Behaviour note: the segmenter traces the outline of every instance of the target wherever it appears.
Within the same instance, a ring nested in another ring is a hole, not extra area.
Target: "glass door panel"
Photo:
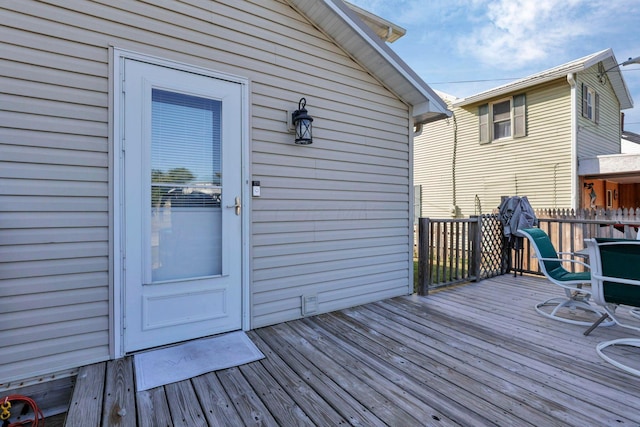
[[[157,89],[152,89],[151,125],[151,277],[153,283],[218,275],[222,274],[222,215],[220,203],[222,195],[221,156],[221,102],[213,99]]]

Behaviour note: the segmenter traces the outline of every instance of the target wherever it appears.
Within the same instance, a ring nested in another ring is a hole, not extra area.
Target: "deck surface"
[[[598,328],[585,338],[584,327],[547,319],[534,311],[533,304],[563,292],[542,278],[504,276],[436,292],[426,297],[406,296],[251,331],[247,333],[265,355],[266,359],[141,392],[135,392],[131,357],[82,368],[67,419],[67,425],[138,426],[230,426],[253,425],[276,426],[384,426],[640,426],[640,380],[600,360],[594,346],[602,340],[640,335],[618,326]]]

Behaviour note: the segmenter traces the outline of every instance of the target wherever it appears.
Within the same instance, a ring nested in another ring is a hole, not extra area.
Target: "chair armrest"
[[[640,245],[640,240],[632,240],[626,239],[624,240],[615,241],[601,242],[597,242],[598,247],[599,246],[606,246],[625,245],[629,245],[636,246]]]
[[[595,279],[610,282],[625,284],[629,285],[640,286],[640,280],[627,279],[623,278],[615,277],[605,276],[594,274],[592,274],[592,278]]]
[[[577,260],[568,259],[556,258],[539,258],[535,256],[532,258],[536,258],[541,261],[545,261],[564,262],[575,263],[581,265],[585,267],[590,268],[590,265],[584,262]]]
[[[575,252],[557,252],[558,255],[569,255],[573,257],[587,258],[588,257],[588,253],[584,252],[585,253]]]

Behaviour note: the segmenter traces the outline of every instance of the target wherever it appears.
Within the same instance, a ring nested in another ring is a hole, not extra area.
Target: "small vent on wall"
[[[305,316],[316,314],[318,310],[318,302],[317,295],[302,295],[302,315]]]

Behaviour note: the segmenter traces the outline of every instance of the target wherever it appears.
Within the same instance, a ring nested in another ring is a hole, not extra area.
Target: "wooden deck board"
[[[315,425],[337,426],[346,424],[346,420],[324,399],[299,376],[296,373],[273,349],[266,344],[258,334],[251,332],[248,334],[266,357],[261,363],[267,371],[271,373],[277,382],[292,398],[299,406],[306,409],[307,415]]]
[[[359,400],[373,413],[388,425],[417,425],[422,423],[424,418],[416,419],[416,410],[422,406],[422,402],[414,398],[395,383],[369,367],[364,360],[349,354],[339,343],[328,340],[301,322],[294,322],[290,327],[298,334],[308,337],[305,344],[300,347],[304,353],[314,364],[321,366],[331,366],[329,373],[351,396],[358,396]]]
[[[107,425],[115,427],[136,427],[136,410],[134,390],[133,371],[131,358],[124,358],[112,362],[107,365],[105,388],[105,395],[102,420],[102,425]]]
[[[164,387],[159,387],[151,390],[136,392],[137,415],[138,425],[141,427],[171,427],[172,423],[171,416]]]
[[[104,426],[120,425],[159,426],[317,425],[490,426],[534,425],[557,426],[614,425],[623,426],[640,425],[640,380],[602,361],[595,352],[595,344],[605,340],[639,335],[618,326],[597,328],[588,336],[582,335],[586,327],[559,322],[538,315],[533,308],[535,303],[563,292],[539,277],[505,275],[484,281],[437,291],[426,297],[406,296],[250,331],[248,335],[267,357],[259,361],[134,394],[131,358],[82,368],[65,425],[94,425],[91,420]],[[640,354],[629,352],[629,358],[640,358]]]
[[[370,331],[368,324],[358,324],[354,322],[344,323],[345,317],[324,316],[321,326],[326,332],[343,338],[335,343],[346,351],[367,362],[382,375],[386,375],[390,381],[394,381],[409,394],[415,396],[418,402],[416,406],[419,412],[423,413],[422,417],[430,418],[444,425],[455,424],[455,420],[465,419],[477,425],[485,425],[489,420],[480,414],[473,413],[468,405],[474,404],[475,396],[461,387],[455,390],[455,399],[443,395],[439,390],[453,391],[450,384],[456,373],[446,369],[442,372],[435,373],[429,370],[429,365],[433,365],[426,359],[424,354],[416,353],[402,343],[394,340],[383,335],[384,331],[375,324],[376,331],[382,333],[371,336],[367,336]],[[375,354],[378,358],[372,359],[368,354]],[[414,363],[419,360],[420,364]]]
[[[278,425],[313,426],[314,424],[304,411],[300,408],[291,395],[284,391],[277,381],[273,378],[265,367],[261,364],[248,364],[240,367],[241,372],[243,373],[275,419]]]
[[[353,425],[364,426],[386,425],[380,419],[376,417],[361,403],[350,394],[339,384],[326,373],[322,366],[318,367],[309,361],[296,350],[296,346],[288,343],[276,333],[274,326],[255,331],[262,339],[269,343],[272,348],[276,348],[278,353],[301,379],[318,394],[320,398],[326,401]],[[335,370],[335,365],[332,361],[328,367],[330,371]]]
[[[209,373],[204,375],[193,378],[192,382],[198,396],[200,402],[207,402],[202,406],[206,408],[205,415],[210,425],[228,426],[231,427],[238,426],[243,424],[242,420],[237,412],[231,399],[218,379],[215,373]]]
[[[495,422],[505,423],[496,417],[501,415],[514,419],[519,419],[518,424],[547,425],[550,421],[546,413],[535,409],[528,404],[530,392],[519,384],[519,378],[514,378],[513,371],[505,370],[503,366],[493,363],[490,358],[483,358],[486,349],[473,352],[469,345],[458,346],[454,355],[451,354],[451,348],[450,339],[444,335],[444,341],[439,342],[436,331],[426,339],[422,334],[413,329],[413,323],[420,322],[418,318],[398,319],[405,323],[406,327],[392,328],[387,332],[389,336],[402,337],[403,345],[415,352],[412,358],[422,355],[432,361],[432,369],[436,369],[448,384],[444,384],[443,389],[453,391],[452,387],[457,386],[467,391],[470,395],[464,405],[468,408],[480,413],[485,411],[488,404],[495,406],[496,410],[492,412]],[[380,322],[384,317],[378,314],[377,317]],[[495,346],[490,342],[487,346]],[[480,378],[475,378],[480,374]]]
[[[577,398],[581,395],[583,400],[589,397],[584,395],[584,389],[577,390],[573,396],[567,393],[567,386],[563,385],[561,391],[556,388],[558,380],[549,376],[546,372],[547,368],[556,364],[562,366],[573,361],[560,358],[547,360],[540,371],[528,370],[532,352],[526,347],[520,347],[497,335],[484,334],[476,328],[468,330],[470,338],[457,344],[455,355],[460,364],[454,369],[470,378],[465,385],[466,389],[481,390],[476,399],[486,399],[499,408],[536,425],[548,425],[553,421],[545,418],[550,417],[554,420],[561,420],[564,425],[589,425],[594,414],[587,416],[574,410]],[[449,363],[446,353],[451,351],[446,348],[449,344],[437,346],[433,343],[433,347],[441,347],[440,353],[434,356],[439,365]],[[435,339],[439,333],[435,330],[428,335]],[[443,322],[441,330],[447,331],[447,322]],[[435,316],[431,313],[428,320],[433,321]],[[588,412],[595,411],[594,407],[589,407]],[[412,322],[420,322],[415,317]],[[472,383],[479,380],[479,384]]]
[[[189,381],[181,381],[164,386],[171,416],[173,426],[180,427],[207,427],[207,422],[204,416],[204,412],[197,398],[191,382]]]
[[[585,368],[579,367],[574,370],[576,355],[566,358],[549,356],[519,342],[504,339],[499,346],[493,345],[477,331],[466,335],[450,328],[448,323],[443,320],[441,332],[433,328],[429,335],[439,340],[439,344],[434,343],[433,348],[441,348],[443,353],[447,352],[446,346],[453,346],[457,349],[456,356],[463,357],[466,352],[465,363],[483,372],[489,369],[492,376],[498,376],[504,371],[492,369],[497,363],[503,369],[516,375],[516,380],[512,376],[509,381],[529,387],[532,383],[541,382],[543,388],[537,387],[534,392],[557,398],[561,401],[568,399],[571,404],[575,398],[585,399],[583,379],[581,375],[590,374]],[[626,398],[623,390],[615,391],[608,391],[605,384],[602,389],[602,395],[598,403],[603,404],[610,409],[616,409],[620,412],[625,411],[629,402],[617,400],[622,396]],[[405,313],[408,309],[406,305],[399,307],[385,303],[385,307],[390,309],[392,313]],[[592,381],[595,373],[590,373]],[[430,318],[436,317],[431,313]],[[609,395],[615,396],[612,400]]]
[[[66,419],[65,425],[69,427],[79,426],[100,425],[104,392],[106,372],[106,362],[101,363],[85,366],[80,369],[77,375],[76,385],[74,389]]]
[[[244,425],[254,425],[277,426],[277,422],[270,412],[265,403],[260,397],[256,391],[242,374],[239,368],[231,368],[219,372],[218,377],[221,383],[229,395],[240,416],[243,421]]]

